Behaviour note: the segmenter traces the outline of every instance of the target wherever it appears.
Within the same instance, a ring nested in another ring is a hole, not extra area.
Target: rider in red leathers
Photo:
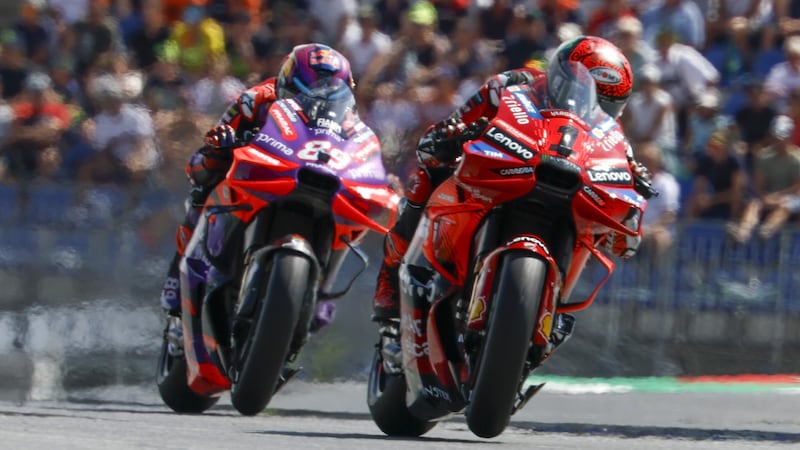
[[[509,85],[526,84],[531,86],[541,105],[556,105],[559,73],[549,69],[545,71],[525,68],[507,71],[494,76],[465,104],[448,119],[431,126],[420,140],[416,151],[420,168],[409,178],[404,207],[395,224],[386,236],[384,243],[384,256],[373,301],[373,319],[383,324],[399,317],[398,269],[423,212],[425,204],[436,186],[452,174],[455,163],[460,155],[463,141],[460,136],[469,126],[496,114],[503,89]],[[582,36],[562,44],[553,55],[548,67],[560,66],[559,61],[573,61],[583,63],[595,80],[599,103],[602,109],[615,119],[619,118],[626,104],[633,85],[633,76],[629,62],[618,48],[606,40],[598,37]],[[609,251],[623,258],[629,258],[635,254],[642,236],[612,235],[604,244]],[[628,144],[628,159],[634,174],[647,180],[647,170],[633,159],[632,150]],[[651,192],[643,191],[642,195],[649,196]],[[628,224],[636,229],[639,224]]]
[[[296,46],[284,59],[278,75],[267,79],[243,92],[222,116],[217,125],[205,135],[205,144],[191,156],[185,170],[191,185],[190,194],[187,200],[187,213],[183,224],[179,226],[176,235],[177,251],[170,266],[161,294],[161,306],[171,315],[180,316],[180,301],[179,262],[190,239],[208,195],[225,176],[232,161],[232,149],[243,142],[249,141],[253,134],[265,124],[269,107],[275,100],[294,97],[301,90],[324,77],[340,78],[354,88],[349,62],[342,54],[326,45],[312,43]],[[319,302],[316,326],[321,326],[333,319],[334,305],[329,302]]]

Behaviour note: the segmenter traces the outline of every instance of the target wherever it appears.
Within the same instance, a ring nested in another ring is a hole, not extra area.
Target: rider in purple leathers
[[[222,116],[217,125],[205,135],[205,144],[192,155],[185,169],[191,185],[190,195],[187,201],[187,213],[183,224],[179,226],[176,234],[177,250],[170,266],[161,294],[161,306],[171,315],[180,317],[180,285],[178,277],[179,265],[198,220],[207,197],[224,177],[232,161],[232,148],[251,139],[254,133],[264,125],[270,105],[276,100],[293,97],[303,89],[314,84],[323,77],[333,77],[343,80],[352,88],[354,84],[348,60],[337,51],[326,45],[312,43],[297,46],[285,57],[277,77],[271,77],[243,92]],[[311,326],[316,330],[332,321],[335,313],[334,303],[327,301],[319,301],[317,315]]]

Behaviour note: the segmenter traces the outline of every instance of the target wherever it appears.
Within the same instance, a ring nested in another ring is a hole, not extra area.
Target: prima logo
[[[257,133],[255,141],[257,143],[262,143],[279,151],[285,155],[290,157],[294,151],[281,141],[275,139],[268,135],[264,133]]]
[[[530,160],[534,155],[533,151],[499,129],[494,126],[487,131],[486,136],[511,154],[519,158],[524,161]]]

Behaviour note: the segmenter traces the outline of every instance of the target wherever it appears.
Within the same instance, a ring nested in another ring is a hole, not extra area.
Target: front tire
[[[166,336],[162,341],[162,347],[160,352],[156,377],[156,382],[161,398],[167,406],[177,413],[192,414],[199,414],[212,407],[219,400],[219,396],[207,396],[198,394],[191,390],[188,385],[186,359],[182,356],[174,356],[169,354]]]
[[[419,419],[412,415],[406,405],[406,384],[404,375],[391,375],[385,372],[379,348],[376,348],[369,379],[367,401],[370,413],[374,422],[382,432],[389,436],[416,437],[423,435],[434,427],[437,422],[430,422]]]
[[[275,392],[282,368],[287,358],[289,349],[309,287],[314,284],[311,279],[312,263],[307,257],[291,253],[279,253],[275,255],[268,273],[257,275],[251,279],[267,278],[266,287],[250,331],[235,367],[236,379],[231,388],[231,400],[234,407],[243,415],[256,415],[264,409]],[[245,274],[244,280],[250,276]]]
[[[467,424],[471,431],[479,437],[490,438],[499,435],[508,425],[512,409],[521,381],[522,373],[531,341],[547,273],[547,266],[545,262],[526,253],[510,253],[503,258],[498,281],[487,324],[486,334],[477,357],[477,375],[466,414]]]

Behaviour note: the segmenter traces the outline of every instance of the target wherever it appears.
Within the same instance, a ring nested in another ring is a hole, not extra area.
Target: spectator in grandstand
[[[633,90],[636,91],[641,87],[641,78],[642,68],[649,64],[653,64],[658,56],[656,52],[647,42],[642,39],[642,35],[643,29],[641,23],[636,17],[628,16],[624,16],[615,22],[616,28],[609,39],[617,45],[630,62],[634,77],[634,85]]]
[[[179,51],[174,42],[167,40],[156,50],[157,60],[149,71],[143,94],[143,102],[151,111],[174,110],[185,105],[186,97],[185,93],[189,85],[180,68],[178,61]]]
[[[757,79],[750,79],[745,86],[747,95],[745,104],[734,112],[734,120],[740,139],[745,143],[745,155],[744,162],[746,171],[752,174],[754,156],[760,148],[767,144],[769,137],[769,126],[777,112],[770,103],[768,96],[761,81]]]
[[[547,31],[552,35],[557,35],[561,27],[565,24],[580,24],[584,23],[580,14],[579,8],[580,4],[580,0],[539,0],[537,5],[543,15]],[[565,39],[560,39],[559,43],[570,39]],[[583,34],[578,31],[578,35]]]
[[[417,1],[407,11],[407,19],[398,37],[394,39],[392,49],[386,57],[379,59],[364,76],[361,82],[368,86],[382,82],[398,82],[409,88],[416,86],[420,81],[429,79],[431,71],[439,64],[445,61],[450,48],[449,40],[437,33],[437,11],[431,3],[424,1]]]
[[[483,75],[493,72],[497,59],[496,55],[497,49],[480,35],[480,27],[475,17],[466,16],[458,19],[451,34],[450,39],[452,48],[447,57],[447,64],[454,66],[457,71],[456,77],[463,82],[477,75]],[[480,84],[485,80],[481,79]]]
[[[189,88],[189,97],[192,109],[201,113],[216,116],[220,116],[229,105],[233,103],[246,88],[242,82],[230,74],[230,65],[228,59],[224,55],[215,57],[209,64],[208,75],[192,84]]]
[[[125,101],[139,101],[143,91],[145,80],[145,75],[139,70],[132,67],[129,62],[128,55],[124,53],[109,52],[101,55],[93,65],[90,70],[91,76],[104,73],[109,74],[116,78],[122,89]]]
[[[38,178],[52,178],[57,171],[60,160],[58,144],[70,121],[69,111],[51,89],[51,79],[44,72],[33,72],[26,78],[22,95],[13,103],[14,117],[3,153],[3,158],[10,178],[20,182],[25,182]]]
[[[767,75],[764,84],[765,90],[779,113],[784,113],[788,104],[788,98],[791,91],[800,88],[800,35],[794,35],[787,38],[783,45],[784,54],[786,60],[773,66]]]
[[[379,0],[374,4],[375,8],[378,13],[378,27],[381,31],[394,38],[400,32],[409,7],[412,2],[411,0]]]
[[[734,125],[732,118],[721,113],[721,109],[722,93],[717,89],[711,88],[701,94],[696,105],[689,111],[687,121],[685,138],[681,145],[683,150],[681,153],[683,158],[692,158],[705,152],[706,144],[709,138],[715,131],[726,129]]]
[[[418,117],[422,124],[434,123],[446,119],[460,104],[458,95],[459,77],[456,67],[447,63],[443,63],[438,66],[432,71],[430,80],[424,85],[417,88]]]
[[[99,112],[84,123],[85,132],[95,151],[83,164],[79,171],[79,181],[86,183],[139,184],[160,164],[160,156],[156,147],[154,126],[150,114],[143,107],[126,101],[123,89],[117,78],[110,74],[104,74],[92,79],[89,85],[90,98],[96,105]]]
[[[336,45],[345,39],[352,39],[352,35],[357,34],[358,30],[358,26],[351,19],[355,17],[358,9],[358,0],[306,0],[307,5],[307,10],[317,27],[323,34],[321,42],[332,45]]]
[[[744,243],[749,240],[756,227],[758,227],[758,236],[765,240],[776,234],[792,215],[800,212],[800,149],[791,143],[791,137],[794,131],[794,122],[788,116],[778,115],[771,121],[769,129],[773,144],[760,151],[755,162],[753,177],[754,196],[746,205],[740,222],[732,224],[728,227],[728,232],[736,242]]]
[[[664,152],[663,159],[670,171],[677,171],[678,159],[676,154],[677,142],[676,116],[673,99],[668,92],[660,87],[660,71],[655,65],[644,66],[640,75],[641,89],[632,94],[622,118],[627,137],[628,137],[635,149],[637,143],[653,141],[657,144],[659,149]]]
[[[157,48],[170,37],[170,30],[166,23],[161,5],[158,0],[143,0],[141,10],[142,26],[130,36],[128,48],[132,55],[133,61],[136,66],[144,70],[148,70],[157,62]]]
[[[747,177],[740,161],[734,150],[735,142],[729,130],[721,128],[710,135],[706,142],[703,153],[696,154],[692,165],[694,178],[690,196],[687,200],[686,217],[694,219],[725,220],[729,221],[738,220],[742,211],[747,185]]]
[[[685,130],[685,121],[688,108],[695,104],[699,98],[701,93],[718,84],[721,75],[714,66],[695,48],[677,41],[678,37],[673,30],[661,30],[656,37],[656,48],[660,56],[655,63],[661,71],[661,85],[672,97],[678,120],[679,139],[683,138],[682,134]]]
[[[511,26],[515,9],[512,0],[494,0],[489,7],[481,10],[478,14],[479,21],[481,26],[481,33],[484,38],[493,41],[503,41],[508,37],[507,33]]]
[[[76,61],[76,72],[83,76],[102,54],[110,51],[121,52],[125,49],[119,29],[117,20],[110,14],[109,9],[110,0],[93,0],[89,2],[87,16],[79,20],[73,24],[72,29],[75,45],[74,49]]]
[[[377,29],[377,13],[373,6],[367,4],[360,7],[356,15],[359,27],[357,33],[345,35],[340,45],[342,53],[351,61],[351,69],[355,79],[360,79],[373,61],[383,59],[391,49],[392,43],[389,36]]]
[[[680,187],[673,174],[666,170],[663,157],[664,152],[656,142],[648,141],[635,147],[636,159],[651,171],[651,184],[660,194],[648,200],[647,210],[642,219],[642,240],[640,251],[655,262],[660,261],[665,254],[673,245],[675,237],[675,222],[678,216],[680,203]]]
[[[208,61],[225,53],[225,37],[223,29],[219,23],[207,15],[201,1],[193,0],[192,4],[185,7],[181,15],[181,19],[173,24],[170,39],[177,47],[179,51],[179,62],[182,69],[192,78],[200,78],[206,69]]]
[[[28,66],[28,62],[25,58],[19,41],[16,34],[13,30],[3,30],[0,34],[0,54],[3,56],[0,59],[0,82],[3,86],[3,99],[11,99],[17,96],[23,90],[24,84],[29,72]]]
[[[586,25],[586,34],[600,36],[609,39],[618,31],[618,23],[621,18],[632,18],[638,21],[636,13],[630,6],[628,0],[602,0],[598,6],[592,11]]]
[[[644,39],[655,46],[658,46],[659,36],[667,30],[674,34],[675,41],[699,50],[705,47],[705,19],[696,3],[691,0],[665,0],[656,6],[642,12],[640,18],[644,27]]]
[[[41,13],[44,5],[43,2],[32,0],[23,0],[20,5],[20,17],[13,26],[25,55],[28,60],[40,67],[46,64],[49,58],[49,45],[50,39],[48,32],[42,24]]]
[[[519,34],[505,40],[501,58],[500,70],[525,67],[536,62],[545,60],[545,51],[557,45],[554,35],[548,34],[542,13],[537,8],[526,8],[520,21],[522,24]]]

